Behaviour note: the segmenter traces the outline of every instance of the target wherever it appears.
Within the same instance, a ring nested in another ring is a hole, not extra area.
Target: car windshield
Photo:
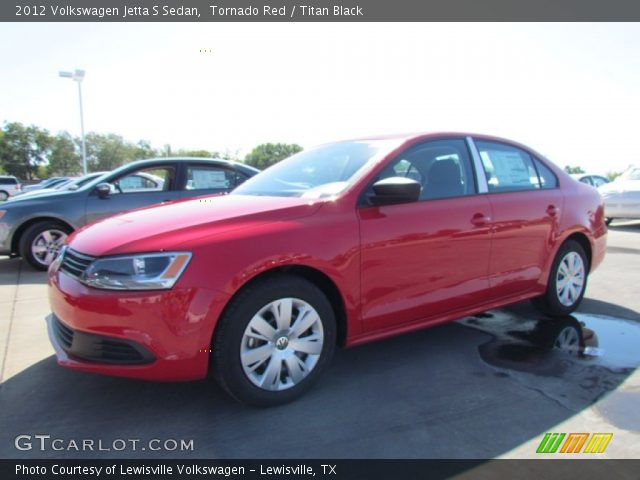
[[[244,183],[233,191],[232,194],[243,195],[284,196],[293,196],[309,198],[319,198],[332,196],[341,193],[349,186],[366,170],[365,166],[373,164],[380,155],[389,151],[399,141],[381,140],[371,141],[348,141],[323,145],[301,152],[274,165]]]
[[[94,174],[90,174],[86,175],[91,178],[84,177],[75,185],[69,186],[69,190],[79,191],[80,190],[87,190],[92,188],[105,180],[102,180],[113,172],[100,172],[100,174],[92,177],[90,176]]]
[[[102,176],[108,172],[95,172],[97,173],[92,173],[74,180],[68,184],[64,185],[64,189],[69,190],[77,190],[81,187],[95,179]]]
[[[52,187],[54,189],[58,190],[62,190],[67,188],[75,183],[77,179],[69,179],[65,181]]]

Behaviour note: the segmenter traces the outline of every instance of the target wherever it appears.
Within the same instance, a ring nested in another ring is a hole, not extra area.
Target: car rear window
[[[476,143],[487,178],[489,192],[506,192],[537,189],[541,189],[541,183],[531,157],[527,152],[515,147],[497,142],[477,141]]]
[[[14,185],[18,184],[18,182],[16,178],[12,177],[0,177],[0,184],[5,185]]]

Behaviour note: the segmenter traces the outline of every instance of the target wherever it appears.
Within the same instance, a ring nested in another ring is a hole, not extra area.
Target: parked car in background
[[[26,198],[30,198],[51,193],[55,193],[59,191],[71,190],[76,190],[92,180],[109,172],[103,171],[101,172],[93,172],[81,177],[71,178],[53,187],[34,190],[29,191],[24,193],[19,196],[19,200],[23,200]]]
[[[640,219],[640,166],[632,166],[612,182],[600,187],[599,190],[603,197],[605,202],[605,217],[608,224],[615,219]]]
[[[573,178],[583,183],[585,183],[594,187],[597,188],[610,182],[606,177],[601,175],[588,173],[582,173],[580,174],[570,174]]]
[[[258,172],[255,168],[239,163],[216,159],[188,158],[163,158],[133,162],[92,180],[75,190],[57,191],[31,197],[16,197],[0,207],[0,255],[21,256],[36,269],[45,270],[55,257],[70,232],[89,223],[127,210],[188,197],[228,192]],[[189,179],[192,185],[187,189]]]
[[[571,179],[568,174],[531,149],[511,141],[487,136],[445,133],[366,139],[328,144],[303,151],[263,171],[227,195],[146,208],[105,219],[74,233],[49,270],[49,333],[60,365],[78,370],[152,380],[188,380],[204,378],[210,369],[222,387],[235,398],[254,405],[274,405],[292,400],[307,390],[326,368],[336,345],[355,345],[433,325],[530,298],[545,314],[565,316],[579,306],[590,274],[604,258],[606,238],[602,199],[596,189]]]
[[[67,181],[70,177],[63,177],[57,176],[55,177],[51,177],[47,179],[43,180],[38,183],[30,185],[25,185],[22,189],[20,195],[25,193],[31,191],[47,188],[52,188],[61,183]]]
[[[21,192],[21,185],[17,178],[14,176],[1,175],[0,178],[0,201],[4,201],[11,197],[16,195]]]

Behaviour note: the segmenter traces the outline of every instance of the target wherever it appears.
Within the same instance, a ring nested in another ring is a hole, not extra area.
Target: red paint
[[[551,263],[562,242],[573,234],[583,234],[591,244],[593,270],[604,257],[606,237],[602,199],[594,188],[571,179],[564,171],[546,161],[559,179],[560,189],[487,194],[380,207],[357,208],[358,198],[366,186],[397,152],[417,142],[433,138],[465,135],[449,133],[400,137],[403,143],[345,192],[331,201],[284,197],[221,196],[175,202],[114,216],[74,232],[68,241],[72,249],[94,256],[167,250],[190,251],[194,257],[175,286],[169,291],[135,292],[95,290],[57,271],[48,273],[51,310],[70,327],[82,331],[134,340],[151,350],[158,360],[147,366],[117,366],[76,361],[58,350],[58,361],[63,366],[87,371],[155,380],[188,380],[205,377],[208,368],[210,343],[218,319],[228,301],[249,280],[272,269],[298,265],[319,271],[334,283],[341,296],[346,318],[346,345],[353,345],[435,324],[536,296],[544,291]],[[507,142],[536,154],[525,146]]]

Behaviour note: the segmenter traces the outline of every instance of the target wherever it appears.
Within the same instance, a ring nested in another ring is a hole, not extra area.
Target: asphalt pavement
[[[34,272],[19,259],[0,258],[0,458],[360,458],[537,458],[536,450],[546,432],[609,432],[614,434],[602,458],[639,458],[640,449],[640,360],[637,346],[640,334],[640,221],[612,225],[605,262],[590,278],[586,298],[576,315],[556,322],[541,317],[526,303],[383,341],[337,352],[330,368],[312,392],[292,404],[270,409],[255,409],[236,404],[211,381],[157,384],[74,372],[57,367],[46,333],[44,318],[48,311],[44,273]],[[571,325],[582,335],[581,350],[552,348],[559,332]],[[83,448],[84,440],[91,440],[92,449]]]

